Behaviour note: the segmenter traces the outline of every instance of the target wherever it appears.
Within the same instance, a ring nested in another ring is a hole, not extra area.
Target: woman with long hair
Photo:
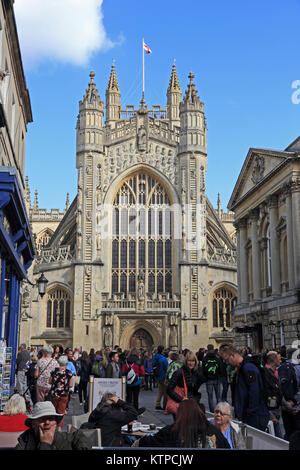
[[[160,429],[156,434],[142,437],[132,445],[135,447],[172,447],[191,448],[230,449],[229,443],[220,431],[206,419],[205,413],[201,410],[197,402],[192,399],[188,399],[181,402],[178,408],[175,422]]]
[[[183,366],[174,372],[170,378],[168,383],[167,390],[167,395],[175,402],[179,404],[185,399],[195,399],[198,403],[201,398],[201,393],[199,392],[199,388],[206,380],[202,374],[202,370],[198,368],[198,361],[196,356],[192,351],[188,351],[185,356],[184,362]],[[175,390],[176,387],[180,387],[182,389],[186,388],[187,392],[187,396],[184,397],[178,394]],[[175,421],[175,414],[173,414],[174,419]],[[168,401],[167,403],[167,409],[168,407]]]

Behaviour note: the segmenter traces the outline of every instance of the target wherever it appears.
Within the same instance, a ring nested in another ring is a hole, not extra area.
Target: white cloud
[[[115,44],[107,37],[103,22],[103,15],[101,9],[103,0],[15,0],[14,7],[22,56],[24,62],[28,65],[33,65],[44,60],[50,60],[69,63],[81,66],[87,65],[90,58],[94,52],[111,49]]]

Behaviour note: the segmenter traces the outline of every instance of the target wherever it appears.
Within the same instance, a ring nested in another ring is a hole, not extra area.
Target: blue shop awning
[[[1,255],[7,259],[13,266],[17,275],[20,280],[27,276],[27,272],[34,258],[34,245],[29,222],[22,193],[20,189],[16,173],[15,167],[0,167],[0,243]]]

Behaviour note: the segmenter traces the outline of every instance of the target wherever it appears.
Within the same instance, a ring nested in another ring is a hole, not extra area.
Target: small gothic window
[[[46,328],[71,328],[71,296],[65,289],[61,288],[55,288],[47,293],[48,301],[47,299],[46,318]]]
[[[231,312],[236,302],[236,294],[232,291],[225,287],[222,287],[214,292],[213,296],[212,307],[212,313],[213,327],[231,327],[232,323]]]

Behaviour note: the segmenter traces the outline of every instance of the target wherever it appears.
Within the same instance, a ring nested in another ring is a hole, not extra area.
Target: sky
[[[76,147],[76,124],[79,103],[88,85],[90,71],[94,69],[97,88],[103,101],[112,63],[114,62],[121,92],[122,109],[131,104],[138,107],[142,92],[142,38],[153,52],[145,56],[145,97],[148,108],[158,104],[165,108],[166,94],[174,58],[183,95],[187,87],[188,75],[192,70],[200,99],[204,102],[208,129],[207,133],[208,167],[206,183],[208,197],[216,208],[218,192],[225,211],[248,151],[250,147],[284,149],[300,135],[300,105],[299,32],[300,0],[212,0],[208,1],[200,0],[152,0],[146,3],[138,0],[20,0],[15,0],[15,13],[26,81],[30,96],[34,122],[28,124],[25,173],[28,177],[33,202],[34,191],[38,190],[39,207],[49,210],[53,208],[64,210],[67,192],[72,202],[77,190]]]

